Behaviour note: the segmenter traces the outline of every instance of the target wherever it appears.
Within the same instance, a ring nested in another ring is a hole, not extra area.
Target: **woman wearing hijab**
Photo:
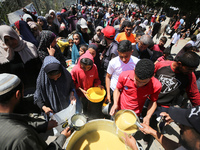
[[[78,60],[76,59],[80,57],[79,53],[80,47],[80,45],[84,44],[88,44],[83,40],[82,34],[81,36],[81,33],[75,32],[73,35],[73,41],[74,43],[72,47],[71,57],[72,59],[72,64],[75,64],[75,61]]]
[[[29,25],[24,21],[20,20],[18,21],[17,21],[14,23],[16,27],[19,32],[21,37],[22,37],[23,40],[33,43],[37,48],[39,44],[38,42],[35,38],[32,32],[31,31]]]
[[[40,37],[40,35],[39,37],[40,33],[40,32],[42,29],[40,31],[39,27],[41,27],[33,21],[30,21],[26,24],[28,24],[30,28],[33,35],[38,42],[39,45]]]
[[[42,28],[42,30],[46,30],[47,28],[47,23],[46,19],[42,16],[38,16],[37,21],[37,22]]]
[[[60,37],[64,37],[67,38],[68,34],[68,25],[67,21],[63,18],[63,14],[59,12],[55,14],[57,15],[56,16],[60,24],[59,32],[60,30],[59,35]]]
[[[75,29],[76,31],[76,24],[78,21],[75,15],[73,15],[71,11],[68,11],[68,16],[70,17],[67,17],[68,24],[69,28],[68,27],[69,33],[70,33],[74,31]]]
[[[9,26],[5,25],[1,25],[0,28],[0,61],[1,67],[0,71],[3,73],[4,72],[13,73],[17,75],[21,78],[25,85],[29,86],[28,84],[32,85],[38,74],[41,64],[40,60],[38,58],[37,49],[34,44],[31,43],[23,40],[19,37],[16,31],[14,30]]]
[[[68,106],[72,101],[76,100],[76,108],[80,107],[80,103],[76,95],[72,78],[70,74],[60,63],[55,57],[51,56],[47,56],[45,59],[39,74],[37,80],[36,90],[34,94],[34,101],[38,106],[45,113],[44,115],[47,120],[48,120],[48,116],[50,112],[55,113],[56,113],[68,107]]]
[[[54,10],[49,10],[49,14],[53,17],[53,21],[57,26],[58,24],[59,29],[60,28],[60,24],[56,16],[56,14]]]
[[[91,43],[90,45],[89,43],[88,50],[92,56],[93,56],[95,65],[97,66],[98,72],[101,72],[101,65],[99,52],[99,48],[97,44],[95,43]]]
[[[28,14],[24,14],[23,17],[23,21],[27,22],[32,21],[33,21],[33,18]]]
[[[58,25],[53,22],[53,17],[51,15],[47,14],[46,13],[45,17],[47,21],[48,26],[47,29],[51,31],[58,37],[59,33],[59,29]]]
[[[64,67],[66,67],[66,63],[63,55],[61,52],[60,48],[59,47],[56,43],[57,43],[56,40],[56,35],[52,32],[47,30],[43,30],[40,34],[40,41],[38,49],[39,58],[42,60],[43,63],[45,57],[49,55],[54,56],[59,60]]]

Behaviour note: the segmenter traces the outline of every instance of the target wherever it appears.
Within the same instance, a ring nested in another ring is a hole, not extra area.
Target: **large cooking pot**
[[[116,132],[116,128],[113,121],[105,119],[98,119],[90,121],[89,122],[85,124],[85,126],[82,130],[78,131],[75,131],[70,137],[67,143],[66,150],[73,150],[74,145],[75,145],[80,138],[86,134],[92,132],[92,131],[96,131],[100,130],[107,131],[117,136]],[[125,146],[127,150],[129,150],[131,149],[127,146]],[[122,131],[118,131],[119,134]],[[113,144],[115,143],[113,140]],[[123,134],[122,132],[121,135]],[[90,142],[89,140],[88,143]],[[90,141],[93,142],[95,141]]]

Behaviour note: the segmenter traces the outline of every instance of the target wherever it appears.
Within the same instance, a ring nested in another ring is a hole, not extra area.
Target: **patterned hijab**
[[[47,47],[49,48],[51,44],[56,37],[56,35],[52,32],[48,30],[43,30],[40,34],[40,42],[38,48],[39,56],[42,57],[39,55],[43,55],[40,53],[44,53],[42,52],[47,53],[48,53]]]

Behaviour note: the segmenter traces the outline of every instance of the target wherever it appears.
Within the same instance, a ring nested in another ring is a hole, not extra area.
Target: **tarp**
[[[7,14],[9,22],[11,23],[9,24],[14,24],[15,22],[19,20],[24,20],[22,19],[24,14],[26,13],[23,12],[23,8],[21,9],[11,13]],[[37,12],[33,4],[31,3],[26,6],[24,7],[33,14],[37,16],[38,16]]]

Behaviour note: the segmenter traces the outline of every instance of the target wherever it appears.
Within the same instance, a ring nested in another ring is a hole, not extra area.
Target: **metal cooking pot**
[[[66,146],[66,150],[72,150],[74,145],[82,136],[88,133],[93,131],[102,130],[107,131],[116,135],[116,129],[114,125],[114,122],[110,120],[104,119],[94,119],[96,120],[89,121],[89,122],[85,124],[84,128],[82,130],[73,132],[74,133],[70,136],[71,137],[67,139],[67,142],[65,148]],[[127,145],[127,150],[131,150],[130,149]]]

